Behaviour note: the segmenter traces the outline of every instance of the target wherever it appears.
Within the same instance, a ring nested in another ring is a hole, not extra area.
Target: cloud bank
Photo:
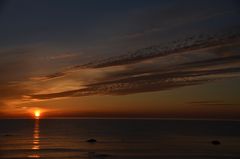
[[[29,102],[62,98],[76,97],[98,95],[126,95],[136,93],[140,93],[175,89],[181,87],[198,85],[214,81],[240,77],[240,37],[239,30],[235,28],[234,29],[214,34],[203,34],[187,37],[167,43],[163,45],[156,45],[136,50],[131,53],[110,57],[106,57],[74,66],[70,66],[66,69],[54,73],[41,76],[30,76],[27,80],[6,82],[6,80],[2,81],[0,95],[1,105]]]
[[[70,97],[96,95],[122,95],[145,92],[167,90],[185,86],[197,85],[212,81],[236,77],[239,77],[240,69],[240,42],[239,44],[240,34],[235,30],[233,31],[210,35],[203,35],[193,36],[179,40],[174,41],[164,46],[152,46],[135,51],[135,52],[119,56],[92,61],[82,65],[74,66],[69,69],[59,72],[34,79],[36,83],[49,83],[50,86],[56,82],[62,82],[71,79],[71,83],[81,83],[81,85],[74,87],[65,91],[57,91],[49,93],[35,93],[29,96],[30,98],[37,99],[48,99],[66,97]]]

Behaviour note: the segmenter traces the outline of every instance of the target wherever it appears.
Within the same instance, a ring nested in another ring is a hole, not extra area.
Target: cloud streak
[[[85,96],[92,95],[124,95],[134,93],[165,90],[186,86],[201,84],[205,82],[212,81],[221,78],[227,78],[229,74],[232,75],[238,74],[240,71],[240,67],[235,68],[221,69],[216,70],[198,71],[176,71],[169,73],[162,73],[145,75],[137,77],[133,77],[117,80],[110,81],[91,84],[86,85],[86,88],[69,91],[61,92],[60,93],[44,94],[33,95],[32,98],[41,99],[47,99],[63,97]],[[213,75],[221,75],[216,77]]]
[[[173,89],[181,87],[203,84],[204,83],[222,79],[226,79],[240,76],[240,65],[239,44],[240,34],[236,30],[234,31],[221,33],[217,34],[192,36],[184,39],[171,42],[165,45],[153,46],[137,50],[132,53],[90,62],[81,65],[70,67],[69,69],[44,76],[37,77],[33,77],[28,81],[18,83],[20,87],[24,85],[24,91],[16,94],[25,101],[42,100],[47,100],[57,98],[73,97],[97,95],[125,95],[129,94]]]
[[[98,61],[88,63],[81,66],[77,66],[74,68],[81,67],[94,68],[98,68],[114,66],[130,64],[135,63],[154,58],[166,56],[173,54],[177,54],[197,50],[213,47],[217,47],[233,43],[240,40],[240,32],[224,32],[226,33],[222,33],[213,35],[205,35],[191,36],[186,38],[182,40],[177,40],[170,43],[164,46],[158,45],[145,48],[138,50],[133,53],[123,55],[116,57],[108,58]]]
[[[95,68],[95,69],[100,68],[127,65],[134,64],[145,61],[161,57],[177,54],[177,55],[186,53],[187,52],[202,50],[202,49],[221,48],[227,47],[232,45],[235,43],[239,43],[240,36],[240,32],[234,28],[230,31],[226,31],[222,33],[210,34],[203,34],[191,36],[183,39],[173,41],[167,44],[161,45],[157,45],[144,48],[138,50],[134,52],[130,53],[98,60],[89,62],[84,64],[71,67],[64,71],[52,74],[42,77],[38,77],[35,79],[41,79],[46,80],[54,78],[62,77],[69,73],[76,71],[81,71],[82,69]],[[216,65],[212,62],[218,63],[216,62],[223,63],[218,59],[214,59],[211,61],[205,61]],[[234,61],[238,61],[238,57],[229,57]],[[230,61],[228,59],[224,58],[222,60]],[[203,62],[199,62],[203,64]],[[236,46],[239,47],[239,45]]]
[[[201,106],[239,106],[239,104],[227,103],[225,101],[217,100],[207,100],[203,101],[195,101],[189,102],[186,104]]]

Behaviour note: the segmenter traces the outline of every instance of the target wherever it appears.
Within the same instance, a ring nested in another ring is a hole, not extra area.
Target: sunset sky
[[[215,118],[219,119],[226,118],[239,118],[240,110],[240,2],[236,0],[218,0],[214,1],[204,0],[199,1],[187,0],[182,1],[174,0],[74,0],[20,0],[10,0],[6,1],[0,0],[0,118],[30,118],[35,110],[41,110],[42,118],[55,117],[132,117],[143,118],[147,117],[168,118]]]

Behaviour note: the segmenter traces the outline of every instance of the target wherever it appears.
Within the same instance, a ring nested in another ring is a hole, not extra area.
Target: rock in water
[[[9,137],[14,135],[8,134],[3,135],[6,137]]]
[[[111,156],[112,155],[104,154],[96,154],[98,155],[94,155],[98,158],[106,158]]]
[[[221,144],[220,141],[216,140],[212,140],[214,141],[210,142],[214,145],[220,145]]]
[[[95,152],[88,152],[88,155],[89,159],[105,159],[109,157],[111,157],[111,155],[107,154],[98,154]]]
[[[88,140],[87,141],[87,142],[92,143],[94,143],[98,141],[95,139],[90,139]]]

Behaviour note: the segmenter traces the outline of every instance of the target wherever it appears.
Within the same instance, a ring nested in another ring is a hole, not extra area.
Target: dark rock
[[[91,159],[104,159],[110,157],[112,156],[108,154],[99,154],[95,152],[88,152],[88,157]]]
[[[9,137],[14,135],[8,134],[3,135],[6,137]]]
[[[210,142],[214,145],[220,145],[221,144],[220,141],[216,140],[212,140],[214,141]]]
[[[98,141],[95,139],[90,139],[85,142],[93,143],[96,143]]]
[[[110,157],[112,155],[104,154],[98,154],[94,156],[98,158],[103,158]]]

